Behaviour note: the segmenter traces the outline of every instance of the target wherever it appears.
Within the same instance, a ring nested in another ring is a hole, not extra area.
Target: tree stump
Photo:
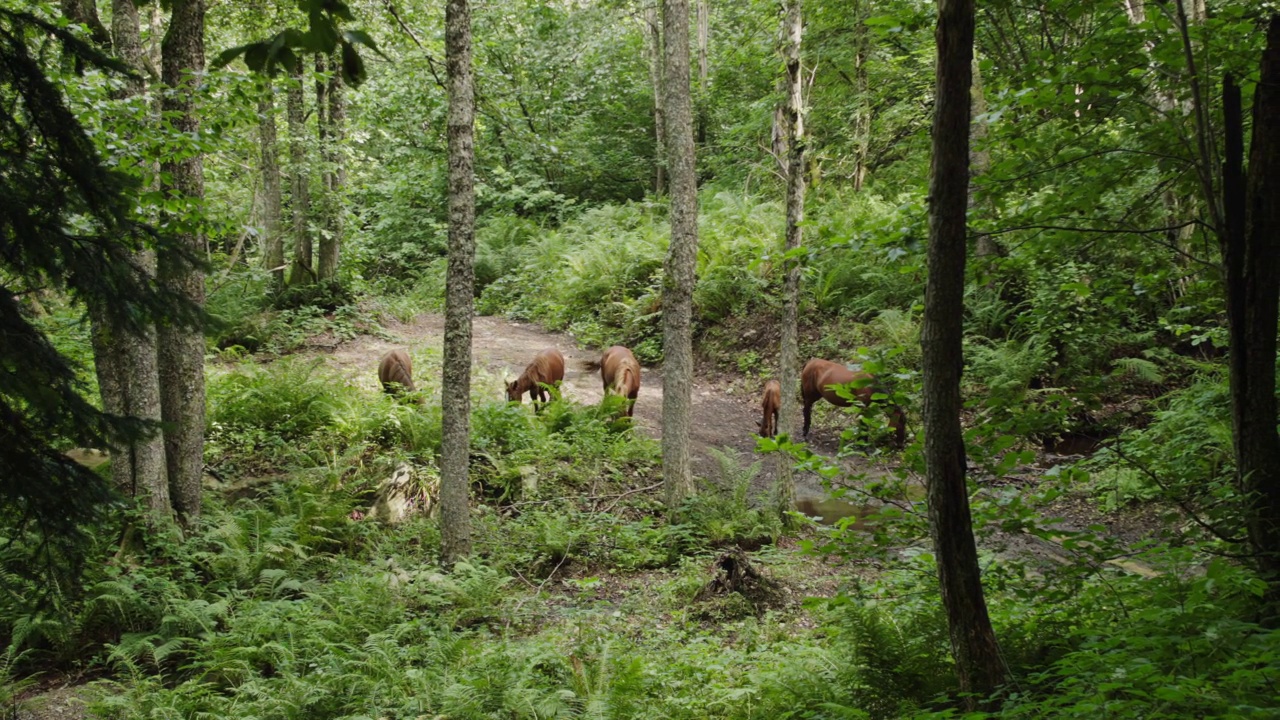
[[[756,613],[781,599],[782,589],[777,582],[761,573],[751,565],[745,553],[740,548],[735,548],[722,554],[714,563],[715,577],[695,596],[695,601],[701,602],[720,596],[725,596],[736,593],[748,601]]]

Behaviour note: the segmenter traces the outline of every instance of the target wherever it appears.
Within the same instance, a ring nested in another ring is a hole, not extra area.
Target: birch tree
[[[688,0],[663,0],[663,15],[667,157],[671,183],[670,206],[671,239],[666,259],[662,301],[664,336],[662,449],[664,482],[668,510],[674,510],[693,490],[690,455],[692,396],[692,297],[694,288],[697,245],[697,202],[691,90]]]
[[[801,46],[803,29],[802,18],[802,0],[788,0],[785,6],[782,28],[782,48],[786,71],[785,130],[788,140],[786,144],[786,165],[787,181],[783,311],[781,323],[781,377],[782,391],[779,429],[791,437],[796,437],[796,401],[799,389],[798,313],[800,280],[800,265],[797,251],[801,247],[805,189],[804,162],[805,151]],[[790,510],[794,502],[793,465],[784,458],[780,470],[779,506],[782,511]]]
[[[442,396],[441,505],[442,562],[447,567],[470,554],[469,471],[470,390],[475,241],[474,149],[473,144],[474,104],[471,63],[471,28],[469,0],[448,0],[446,7],[446,61],[448,98],[449,216]]]

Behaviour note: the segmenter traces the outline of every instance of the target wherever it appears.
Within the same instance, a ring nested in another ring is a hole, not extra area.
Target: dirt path
[[[549,332],[537,326],[491,316],[475,317],[473,333],[473,382],[480,393],[502,398],[502,383],[518,376],[537,352],[550,346],[559,349],[566,358],[566,375],[562,390],[565,396],[583,404],[600,403],[603,393],[599,372],[585,369],[588,362],[599,359],[600,350],[579,348],[575,340],[566,334]],[[736,451],[744,464],[752,463],[760,414],[757,397],[737,392],[727,384],[695,378],[693,393],[694,471],[700,476],[719,480],[718,465],[710,449]],[[386,327],[389,338],[362,336],[337,348],[329,359],[362,385],[377,389],[375,369],[378,356],[393,348],[406,348],[415,354],[428,350],[439,352],[443,341],[443,318],[435,314],[424,314],[405,324],[392,323]],[[642,385],[635,408],[636,427],[656,439],[661,437],[662,375],[660,367],[642,367]],[[826,498],[815,474],[805,474],[797,479],[797,496],[802,499]],[[837,438],[834,432],[815,428],[811,448],[827,456],[835,455]],[[770,488],[776,477],[776,459],[767,457],[754,483],[758,492]],[[427,388],[438,386],[438,379],[414,376]]]

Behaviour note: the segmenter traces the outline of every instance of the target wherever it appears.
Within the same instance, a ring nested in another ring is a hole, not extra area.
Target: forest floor
[[[599,370],[588,370],[588,363],[599,360],[602,349],[581,349],[572,337],[496,316],[477,316],[473,322],[473,368],[477,373],[476,387],[491,389],[495,399],[503,397],[498,382],[517,378],[539,350],[556,347],[565,357],[566,365],[562,393],[565,398],[587,405],[599,403],[604,395]],[[718,471],[713,449],[748,457],[754,452],[761,413],[758,395],[745,388],[742,379],[718,373],[713,378],[695,377],[693,388],[693,459],[695,475],[715,480]],[[363,335],[336,348],[327,361],[361,385],[377,390],[376,367],[381,354],[399,347],[415,353],[425,347],[440,348],[443,341],[443,316],[423,313],[406,324],[384,319],[384,336]],[[661,367],[642,367],[642,384],[634,411],[635,426],[655,439],[660,439],[663,398],[663,380]],[[833,458],[837,453],[840,433],[833,422],[824,422],[825,416],[844,417],[822,405],[815,409],[815,424],[809,444],[814,452]],[[825,499],[827,494],[814,473],[798,473],[797,498],[802,501]],[[845,470],[874,476],[887,474],[891,469],[862,458],[844,458]],[[754,491],[766,492],[777,478],[776,462],[770,457],[754,480]]]
[[[558,349],[566,359],[566,376],[561,389],[565,397],[584,404],[598,403],[604,394],[598,370],[588,370],[588,363],[599,358],[601,350],[580,348],[571,336],[497,316],[477,316],[473,323],[473,384],[500,399],[503,383],[518,376],[538,351],[551,347]],[[693,386],[693,442],[695,475],[715,481],[720,479],[713,450],[728,451],[748,460],[753,456],[761,410],[753,379],[724,372],[705,372],[696,377]],[[423,313],[406,323],[384,318],[382,335],[362,335],[335,348],[326,361],[361,385],[377,391],[376,364],[383,353],[399,347],[413,352],[442,346],[444,320],[440,314]],[[1061,518],[1058,524],[1065,532],[1101,525],[1105,534],[1128,544],[1139,542],[1166,527],[1153,506],[1141,506],[1103,515],[1086,497],[1066,497],[1043,509],[1044,516]],[[832,499],[815,472],[796,472],[797,509],[828,522],[867,511],[863,507]],[[1060,544],[1025,533],[994,532],[983,544],[1002,555],[1066,564],[1074,561]],[[636,427],[657,440],[661,435],[662,395],[662,368],[643,367],[640,392],[635,407]],[[834,461],[839,451],[841,422],[847,423],[848,416],[823,402],[816,405],[809,449]],[[895,468],[887,461],[847,455],[837,460],[847,475],[868,481],[894,473]],[[1042,453],[1034,466],[1018,467],[1008,479],[1031,486],[1048,467],[1079,458]],[[771,489],[777,477],[777,456],[768,456],[753,481],[753,492],[762,495]],[[1137,561],[1117,560],[1113,564],[1135,574],[1149,575],[1154,571]],[[924,478],[913,475],[910,480],[923,497]]]
[[[742,464],[761,459],[761,470],[753,480],[755,494],[767,493],[777,477],[777,456],[754,456],[759,416],[758,378],[733,373],[703,372],[695,380],[693,394],[693,436],[695,473],[713,482],[720,479],[714,450],[734,453]],[[518,375],[538,351],[554,346],[567,358],[563,396],[583,404],[597,404],[603,395],[599,372],[587,368],[600,351],[580,348],[572,337],[499,317],[475,317],[473,345],[473,385],[475,397],[502,398],[502,384]],[[385,316],[380,331],[343,342],[318,337],[300,355],[316,358],[370,393],[380,392],[375,370],[382,353],[401,347],[418,356],[438,353],[443,341],[443,317],[426,312],[405,323]],[[874,568],[826,556],[796,557],[799,539],[785,536],[771,549],[754,558],[783,582],[789,605],[797,605],[803,597],[831,597],[856,576],[875,575]],[[1156,507],[1144,505],[1104,516],[1088,497],[1073,494],[1041,509],[1043,516],[1061,518],[1059,526],[1068,531],[1101,524],[1107,535],[1131,544],[1144,539],[1163,525]],[[95,690],[80,678],[46,678],[28,691],[16,717],[32,720],[85,718]],[[1025,533],[994,532],[979,542],[984,548],[999,555],[1045,565],[1074,563],[1074,557],[1057,543]],[[650,593],[653,585],[667,576],[664,572],[600,573],[591,601],[620,607]],[[832,500],[814,473],[797,473],[797,507],[828,522],[866,510],[855,505]],[[654,438],[661,437],[662,369],[645,366],[635,413],[636,428]],[[849,416],[821,404],[815,410],[815,425],[809,448],[831,459],[838,455],[841,424],[847,424]],[[544,600],[524,607],[525,620],[537,625],[560,622],[567,608],[580,604],[573,591],[553,584]],[[1001,486],[1034,487],[1045,468],[1071,459],[1041,454],[1036,466],[1016,468],[1013,475],[994,483],[979,482],[983,492],[1001,490]],[[895,471],[889,460],[851,456],[838,459],[845,471],[873,479]],[[1149,576],[1155,571],[1139,562],[1119,558],[1110,564],[1131,573]],[[419,374],[415,379],[428,394],[438,393],[440,379]],[[806,613],[796,613],[792,619],[801,628],[813,622]],[[923,496],[923,478],[912,477],[911,481]],[[587,569],[563,569],[568,578]],[[545,588],[529,585],[535,597]]]

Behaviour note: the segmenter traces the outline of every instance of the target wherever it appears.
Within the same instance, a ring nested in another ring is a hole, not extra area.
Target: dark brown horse
[[[400,349],[388,351],[381,359],[378,369],[379,381],[386,392],[393,395],[398,395],[403,392],[415,393],[416,389],[412,379],[412,364],[408,353]]]
[[[831,385],[845,385],[861,380],[868,381],[859,387],[852,388],[852,394],[865,406],[871,406],[873,395],[883,391],[873,385],[874,376],[868,372],[852,371],[837,363],[814,358],[806,363],[801,374],[801,386],[803,402],[803,434],[807,438],[810,430],[812,406],[821,398],[839,407],[847,407],[852,403],[836,393]],[[893,405],[888,408],[889,425],[895,432],[895,445],[901,447],[905,441],[905,414],[901,406]]]
[[[550,395],[544,385],[558,388],[564,377],[565,371],[565,363],[563,355],[557,349],[549,348],[538,353],[519,378],[507,384],[506,389],[508,402],[522,402],[524,393],[528,392],[535,404],[548,402]]]
[[[762,419],[759,424],[760,436],[773,438],[777,432],[779,410],[781,402],[781,383],[776,379],[770,379],[764,386],[762,398]]]
[[[600,362],[601,375],[605,394],[614,394],[626,397],[629,401],[626,413],[628,417],[632,417],[636,398],[640,387],[641,377],[640,365],[632,352],[626,347],[615,345],[606,350]]]

